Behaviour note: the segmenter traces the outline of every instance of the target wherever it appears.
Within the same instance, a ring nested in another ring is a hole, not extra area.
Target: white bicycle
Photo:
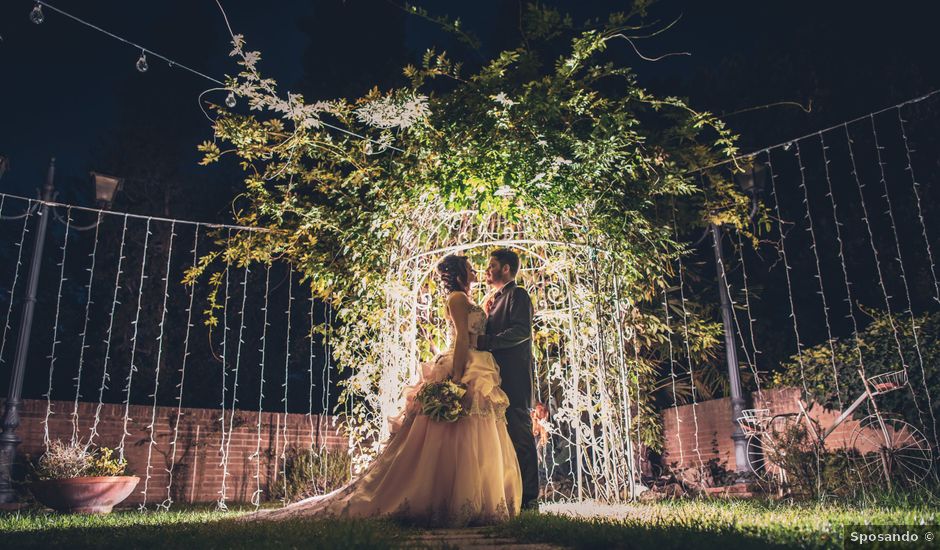
[[[899,370],[862,379],[865,390],[831,425],[820,433],[817,428],[818,424],[810,418],[802,399],[798,401],[800,411],[771,415],[769,409],[745,409],[737,420],[747,436],[747,460],[756,477],[763,482],[786,482],[785,466],[788,451],[793,449],[795,443],[804,446],[803,450],[822,449],[827,438],[866,401],[870,401],[874,412],[861,420],[850,436],[848,448],[857,451],[851,455],[857,471],[865,483],[885,483],[890,487],[896,483],[911,487],[924,479],[931,470],[933,462],[933,452],[927,439],[921,431],[899,417],[881,413],[873,397],[902,388],[908,384],[907,370]],[[803,428],[812,439],[800,437]]]

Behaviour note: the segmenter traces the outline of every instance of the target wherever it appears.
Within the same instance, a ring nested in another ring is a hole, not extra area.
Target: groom
[[[532,402],[533,359],[532,352],[532,324],[533,310],[530,298],[526,290],[516,285],[515,277],[519,267],[519,256],[509,249],[499,249],[491,253],[486,271],[486,281],[491,288],[489,297],[484,304],[488,315],[485,334],[478,337],[477,349],[491,352],[500,368],[502,382],[501,387],[508,396],[510,403],[506,412],[508,432],[515,448],[522,476],[522,506],[526,509],[536,508],[539,489],[537,457],[530,413]]]

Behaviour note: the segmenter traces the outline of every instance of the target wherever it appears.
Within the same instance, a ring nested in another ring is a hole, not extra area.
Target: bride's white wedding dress
[[[434,421],[421,413],[414,396],[425,382],[442,380],[452,373],[453,349],[444,352],[431,362],[422,364],[419,381],[405,390],[406,406],[398,417],[390,418],[392,435],[381,453],[358,479],[331,493],[302,500],[280,509],[260,511],[244,516],[240,520],[268,519],[272,520],[314,516],[369,517],[391,516],[424,524],[453,526],[492,523],[519,515],[522,491],[520,471],[516,455],[507,431],[505,412],[509,404],[508,397],[500,387],[499,367],[490,353],[473,349],[477,336],[485,331],[486,315],[482,308],[474,304],[471,308],[468,321],[471,347],[462,381],[468,388],[470,414],[452,423]],[[447,312],[454,342],[454,325]]]

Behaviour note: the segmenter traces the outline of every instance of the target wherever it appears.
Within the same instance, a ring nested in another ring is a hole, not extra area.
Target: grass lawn
[[[260,550],[270,548],[336,549],[341,548],[413,548],[413,544],[407,541],[415,532],[392,522],[373,520],[305,520],[265,523],[234,523],[228,519],[255,508],[231,506],[228,512],[215,511],[214,505],[192,506],[174,505],[173,510],[156,512],[116,511],[104,516],[72,514],[66,515],[42,512],[0,513],[0,539],[4,548],[93,548],[158,549],[185,548],[196,550],[211,549],[247,549]]]
[[[577,548],[650,548],[661,550],[672,548],[721,548],[725,550],[744,548],[842,548],[843,525],[861,524],[890,525],[935,525],[940,523],[940,510],[929,500],[894,499],[886,505],[840,503],[803,504],[763,501],[709,501],[693,500],[611,506],[596,504],[546,504],[541,514],[525,513],[513,521],[487,529],[492,535],[530,543],[546,543]],[[37,511],[0,513],[0,539],[7,548],[191,548],[196,549],[227,548],[420,548],[412,539],[423,531],[387,521],[369,520],[301,520],[285,522],[242,524],[226,520],[253,507],[232,507],[228,513],[216,512],[213,505],[178,507],[169,512],[118,511],[106,516],[61,515]]]
[[[887,498],[890,503],[881,505],[846,503],[793,503],[762,500],[749,501],[685,500],[623,505],[547,504],[540,515],[527,515],[493,528],[493,534],[530,542],[548,542],[575,548],[648,548],[659,550],[678,548],[720,548],[724,550],[747,548],[843,548],[843,525],[892,525],[933,526],[940,524],[940,509],[932,498],[909,499]],[[940,548],[939,543],[922,547]],[[913,548],[922,546],[907,545],[902,547]]]

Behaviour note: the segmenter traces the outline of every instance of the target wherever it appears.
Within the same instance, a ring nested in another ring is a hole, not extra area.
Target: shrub
[[[36,462],[30,462],[32,478],[36,480],[63,479],[88,476],[123,476],[127,465],[126,459],[118,459],[114,457],[112,449],[106,447],[95,449],[90,446],[80,442],[66,443],[58,439],[50,443],[49,447]]]
[[[292,446],[285,449],[283,475],[269,489],[270,498],[275,499],[293,501],[329,492],[345,484],[350,478],[351,458],[345,450],[319,449],[311,447],[298,447]]]
[[[102,447],[93,453],[91,463],[85,475],[90,476],[120,476],[124,475],[127,465],[126,459],[113,457],[113,450],[107,447]]]
[[[775,433],[776,444],[771,448],[764,449],[768,462],[780,468],[785,475],[784,489],[793,496],[800,496],[816,498],[827,496],[850,496],[864,480],[860,478],[853,462],[858,455],[854,450],[838,449],[830,451],[819,445],[810,431],[805,419],[801,422],[788,423]],[[813,421],[815,430],[819,433],[820,427],[818,422]]]
[[[859,347],[867,376],[894,371],[902,369],[893,323],[907,365],[910,379],[910,387],[877,396],[880,410],[897,412],[930,437],[933,432],[930,422],[932,417],[924,390],[925,381],[930,395],[940,395],[940,369],[931,367],[940,363],[940,313],[925,314],[915,318],[918,339],[916,348],[909,315],[899,314],[891,318],[884,312],[872,311],[873,320],[859,334]],[[797,387],[808,391],[804,399],[818,403],[829,409],[838,409],[840,395],[845,406],[865,391],[858,373],[859,364],[855,338],[849,337],[834,339],[835,369],[838,376],[838,391],[834,379],[832,353],[826,342],[805,350],[802,355],[802,369],[795,355],[781,365],[781,371],[774,374],[773,385]],[[933,401],[933,416],[940,418],[940,398]],[[855,416],[866,414],[867,407],[860,407]],[[921,357],[925,367],[921,370]],[[926,382],[922,371],[926,369]],[[916,405],[912,393],[917,395]],[[922,353],[918,358],[917,349]]]

